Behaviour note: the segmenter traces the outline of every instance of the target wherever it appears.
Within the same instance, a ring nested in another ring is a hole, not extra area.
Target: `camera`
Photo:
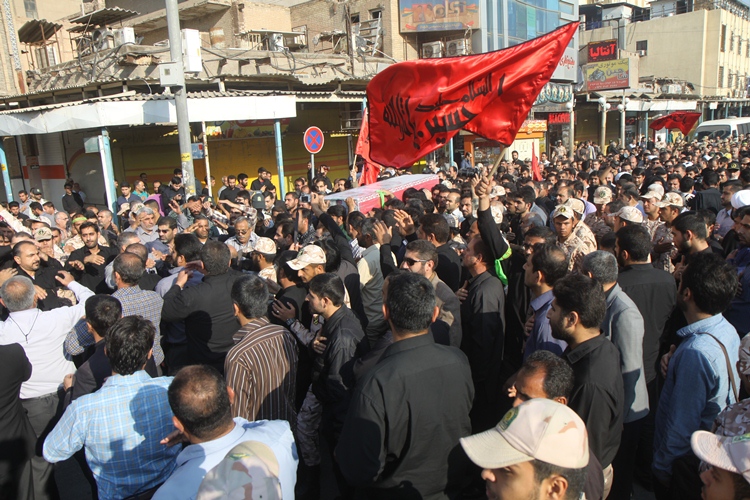
[[[301,201],[299,202],[307,203],[311,203],[312,199],[312,198],[311,194],[301,194],[299,200]]]

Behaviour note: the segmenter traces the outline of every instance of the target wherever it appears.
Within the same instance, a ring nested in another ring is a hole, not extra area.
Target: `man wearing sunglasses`
[[[438,317],[431,325],[429,329],[436,343],[456,347],[460,347],[462,335],[460,308],[460,301],[453,291],[438,277],[435,271],[438,261],[438,256],[435,246],[430,242],[423,240],[416,240],[409,243],[406,247],[406,251],[400,267],[404,270],[423,276],[428,279],[435,289],[437,304],[439,311]]]

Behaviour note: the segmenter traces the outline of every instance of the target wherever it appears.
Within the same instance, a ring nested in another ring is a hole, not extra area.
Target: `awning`
[[[27,44],[36,44],[48,41],[55,36],[56,32],[62,28],[62,25],[46,21],[44,18],[40,20],[31,20],[25,23],[18,31],[18,37],[20,42]]]
[[[139,15],[139,12],[124,9],[117,7],[112,8],[105,8],[71,19],[70,22],[74,24],[82,24],[92,26],[105,26]]]
[[[699,102],[690,100],[643,100],[631,99],[626,106],[627,111],[635,112],[662,111],[687,111],[696,110]],[[614,98],[612,100],[613,104],[618,99]]]
[[[176,124],[175,96],[163,94],[136,94],[106,97],[75,102],[4,111],[0,112],[0,135],[16,135],[39,134],[115,126],[134,126],[156,124]],[[296,97],[292,95],[233,95],[229,93],[208,96],[199,93],[188,96],[188,113],[190,122],[237,120],[256,120],[289,118],[296,117]]]

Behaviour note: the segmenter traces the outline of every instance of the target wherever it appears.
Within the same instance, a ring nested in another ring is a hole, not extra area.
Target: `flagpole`
[[[506,146],[501,144],[500,150],[497,158],[494,163],[492,168],[488,176],[489,180],[493,178],[498,168],[503,156],[504,151],[506,148]]]

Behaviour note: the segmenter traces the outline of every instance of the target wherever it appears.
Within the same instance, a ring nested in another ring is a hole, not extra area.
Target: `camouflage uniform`
[[[604,217],[600,217],[595,214],[597,213],[591,213],[583,220],[584,224],[588,226],[594,235],[596,240],[598,241],[605,235],[613,230],[606,224]]]
[[[654,267],[669,272],[670,274],[674,272],[674,266],[672,263],[672,257],[676,255],[677,251],[676,247],[671,250],[660,254],[653,254],[652,257]],[[652,241],[654,245],[657,245],[665,243],[672,243],[673,237],[671,230],[666,224],[663,223],[656,226],[652,235]]]
[[[572,233],[565,242],[558,242],[558,246],[565,252],[569,259],[569,271],[579,268],[583,257],[588,254],[597,250],[597,246],[595,238],[593,234],[587,225],[579,221]]]

